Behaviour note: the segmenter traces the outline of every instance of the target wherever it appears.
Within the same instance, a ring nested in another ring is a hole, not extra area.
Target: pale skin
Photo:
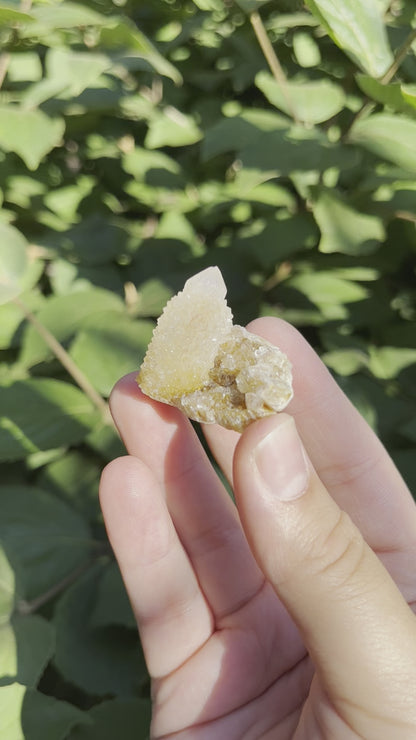
[[[177,409],[152,401],[140,393],[133,375],[124,377],[112,391],[111,410],[129,455],[107,465],[102,477],[100,497],[108,533],[132,603],[152,681],[152,739],[199,740],[410,740],[416,739],[416,508],[410,493],[381,443],[348,401],[312,349],[295,329],[278,319],[258,319],[247,328],[285,350],[293,365],[295,396],[284,413],[254,422],[242,435],[211,425],[203,429],[214,456],[233,486],[237,507],[230,499],[208,459],[189,421]]]

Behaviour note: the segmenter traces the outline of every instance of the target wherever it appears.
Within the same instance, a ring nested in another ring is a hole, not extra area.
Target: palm
[[[309,689],[312,670],[307,654],[295,626],[268,584],[264,583],[253,597],[236,610],[217,619],[211,637],[182,665],[155,684],[154,728],[160,727],[163,734],[186,728],[193,738],[217,737],[237,740],[243,737],[268,737],[291,738]],[[191,686],[193,699],[188,700]],[[163,700],[164,695],[169,697],[167,702]]]

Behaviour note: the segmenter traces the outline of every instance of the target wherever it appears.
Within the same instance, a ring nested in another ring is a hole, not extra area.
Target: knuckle
[[[316,578],[324,578],[326,583],[332,587],[340,588],[357,583],[362,565],[366,555],[367,546],[360,533],[348,515],[341,510],[336,519],[330,523],[326,531],[320,532],[310,540],[307,548],[306,557],[308,574]]]

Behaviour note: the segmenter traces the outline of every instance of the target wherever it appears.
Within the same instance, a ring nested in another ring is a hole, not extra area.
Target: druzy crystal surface
[[[137,379],[140,389],[153,399],[178,407],[192,420],[207,423],[217,423],[240,432],[255,419],[283,410],[293,396],[290,361],[280,349],[232,322],[232,313],[225,300],[226,287],[220,271],[217,267],[210,267],[189,279],[182,290],[169,301],[158,321]]]

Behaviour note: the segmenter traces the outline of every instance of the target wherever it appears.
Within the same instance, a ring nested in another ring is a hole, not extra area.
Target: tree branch
[[[258,12],[254,10],[250,15],[250,21],[255,33],[257,39],[272,73],[275,79],[281,88],[282,94],[285,99],[289,112],[296,124],[302,124],[298,117],[289,92],[287,79],[282,67],[273,48],[262,20]]]
[[[98,556],[93,557],[81,564],[58,582],[41,594],[30,601],[27,601],[23,599],[17,602],[16,607],[17,613],[24,616],[32,614],[54,598],[66,588],[73,583],[91,567],[103,553],[101,551]]]
[[[393,62],[387,71],[379,80],[381,84],[385,85],[389,84],[398,71],[408,52],[416,38],[416,28],[409,35],[396,54]],[[363,105],[354,118],[350,128],[351,129],[355,123],[373,112],[376,106],[375,102],[367,100]]]
[[[105,423],[111,423],[111,417],[108,405],[105,401],[92,385],[89,380],[72,359],[68,353],[55,337],[37,318],[28,308],[21,299],[16,297],[12,300],[20,309],[23,313],[25,317],[38,333],[63,366],[75,381],[79,387],[87,396],[100,412]]]
[[[395,75],[400,67],[413,43],[416,39],[416,29],[414,29],[409,35],[404,42],[397,52],[394,60],[391,66],[380,80],[382,84],[388,84],[392,79]]]
[[[8,52],[4,52],[0,54],[0,88],[1,88],[5,79],[7,72],[11,56]]]

